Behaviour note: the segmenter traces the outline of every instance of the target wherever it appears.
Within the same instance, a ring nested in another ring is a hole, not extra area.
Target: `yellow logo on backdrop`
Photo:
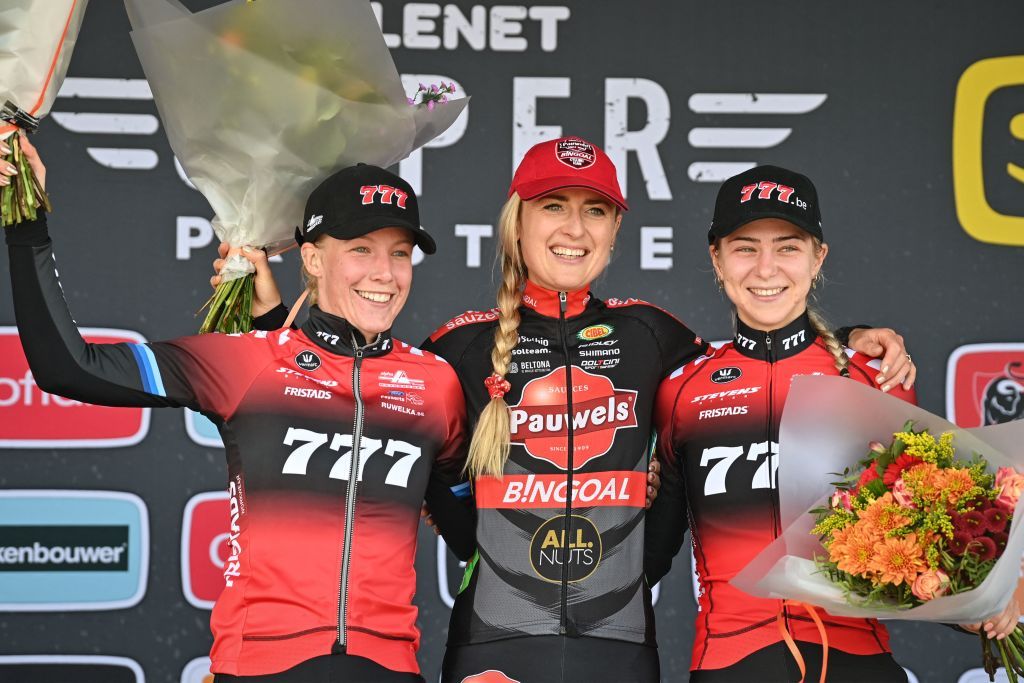
[[[986,196],[982,146],[986,103],[990,96],[1001,88],[1024,85],[1024,56],[1010,56],[983,60],[973,64],[965,70],[957,86],[953,126],[953,173],[956,208],[959,221],[966,232],[979,241],[1014,246],[1024,246],[1024,216],[1001,213],[992,207]],[[1015,138],[1024,141],[1024,111],[1012,117],[1009,123],[1010,134]],[[1005,171],[1013,179],[1024,184],[1024,167],[1012,162],[1007,162]],[[1018,188],[1024,195],[1024,186]]]

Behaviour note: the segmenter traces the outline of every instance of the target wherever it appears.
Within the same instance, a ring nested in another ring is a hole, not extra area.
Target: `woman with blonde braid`
[[[780,418],[792,377],[801,374],[840,375],[873,386],[877,361],[845,349],[808,301],[819,280],[828,247],[823,241],[818,195],[807,176],[774,166],[760,166],[729,179],[721,186],[709,235],[709,250],[717,281],[735,308],[735,339],[703,358],[681,365],[659,389],[656,402],[657,456],[663,465],[661,492],[647,516],[646,578],[657,582],[667,571],[689,525],[700,586],[690,682],[825,680],[850,683],[907,681],[904,671],[891,657],[886,629],[875,620],[836,617],[821,613],[829,647],[825,661],[821,635],[807,612],[782,605],[781,601],[751,597],[729,584],[730,579],[781,532],[775,476],[779,461],[778,444]],[[1013,599],[1005,614],[985,624],[990,634],[1009,633],[1020,614]],[[892,393],[913,402],[914,394],[899,385]],[[797,644],[789,649],[782,636],[787,629]]]
[[[477,511],[477,553],[470,563],[451,618],[442,682],[523,681],[659,681],[650,589],[643,562],[646,477],[656,388],[673,369],[709,353],[706,343],[670,314],[637,298],[597,300],[588,288],[607,266],[626,206],[613,165],[603,151],[583,139],[569,137],[537,144],[528,152],[515,173],[499,227],[499,261],[503,275],[495,310],[460,314],[436,331],[424,346],[453,364],[465,392],[469,419],[476,424],[468,461]],[[894,369],[883,381],[906,381],[912,370],[908,362]]]

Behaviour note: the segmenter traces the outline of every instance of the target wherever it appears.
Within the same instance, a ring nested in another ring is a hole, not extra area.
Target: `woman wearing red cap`
[[[720,188],[708,239],[716,279],[735,309],[735,339],[704,357],[679,366],[658,389],[654,421],[658,426],[657,457],[663,464],[662,489],[648,516],[645,570],[650,581],[658,581],[667,572],[689,526],[700,586],[690,680],[696,683],[820,680],[853,683],[907,681],[905,673],[892,657],[886,629],[876,620],[835,617],[822,611],[823,635],[806,610],[782,605],[782,601],[752,597],[730,584],[731,579],[781,533],[776,477],[780,419],[792,378],[797,375],[839,375],[874,386],[877,362],[844,348],[808,301],[819,281],[828,246],[824,243],[818,197],[814,184],[804,175],[774,166],[760,166],[728,179]],[[984,624],[988,633],[1005,637],[1016,624],[1019,611],[1013,599],[1005,612]],[[896,385],[893,394],[914,402],[913,392]],[[787,631],[796,642],[792,647],[783,642]],[[822,643],[827,636],[827,663]]]
[[[332,175],[309,196],[300,244],[304,269],[318,297],[302,327],[239,335],[210,334],[142,344],[86,343],[71,318],[57,278],[45,214],[6,229],[18,331],[37,384],[44,391],[99,405],[192,408],[215,420],[225,444],[230,493],[230,555],[224,574],[226,583],[212,611],[211,669],[218,683],[240,680],[264,683],[331,683],[343,681],[420,682],[414,560],[421,505],[426,494],[435,514],[452,507],[460,522],[467,514],[448,488],[459,481],[464,451],[464,401],[457,378],[447,363],[391,337],[389,329],[410,294],[413,244],[432,254],[435,243],[420,226],[415,195],[405,181],[381,168],[359,164]],[[26,139],[22,147],[41,183],[46,170]],[[472,552],[472,528],[454,546]],[[365,187],[387,188],[367,201]],[[416,393],[415,409],[403,400]],[[11,171],[0,168],[0,185]]]

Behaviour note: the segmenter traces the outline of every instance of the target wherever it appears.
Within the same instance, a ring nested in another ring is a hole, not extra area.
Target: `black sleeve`
[[[652,586],[660,581],[670,570],[674,557],[680,552],[687,528],[687,503],[684,483],[673,468],[662,463],[661,486],[657,497],[647,512],[645,524],[644,569],[648,584]]]
[[[650,586],[662,579],[670,570],[673,560],[682,546],[688,525],[688,508],[683,468],[676,451],[675,436],[675,422],[682,415],[677,415],[677,404],[682,382],[678,379],[662,381],[655,398],[653,420],[655,431],[655,456],[661,464],[661,486],[657,497],[647,513],[645,522],[644,569]]]
[[[5,228],[5,238],[8,245],[15,315],[22,345],[37,384],[43,391],[94,404],[113,406],[159,407],[187,407],[223,414],[221,407],[234,400],[231,383],[215,381],[217,371],[235,369],[241,355],[225,335],[205,335],[152,344],[146,343],[90,344],[82,338],[69,312],[57,274],[45,216],[41,213],[36,220]],[[202,390],[195,388],[204,381],[211,387]]]
[[[853,330],[858,329],[872,329],[869,325],[858,324],[856,325],[848,326],[839,328],[834,331],[836,338],[841,345],[848,347],[849,345],[849,337]]]
[[[262,315],[253,318],[253,329],[270,331],[280,329],[284,324],[287,319],[289,310],[282,302],[274,308]],[[296,327],[293,323],[293,328]]]
[[[431,473],[425,494],[426,505],[447,545],[460,561],[468,561],[476,550],[476,511],[471,497],[459,498],[449,485],[444,476],[435,469]]]

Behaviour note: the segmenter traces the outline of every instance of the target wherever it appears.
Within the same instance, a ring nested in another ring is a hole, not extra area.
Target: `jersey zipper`
[[[559,325],[562,348],[565,360],[566,384],[567,446],[567,481],[565,514],[563,528],[562,549],[563,555],[560,615],[560,634],[576,636],[575,628],[570,625],[567,612],[567,602],[569,563],[568,547],[571,536],[571,526],[574,438],[573,432],[572,363],[568,348],[566,316],[567,308],[567,296],[565,292],[559,292]]]
[[[345,526],[343,542],[343,560],[340,579],[338,627],[337,644],[344,653],[347,646],[347,623],[348,591],[355,511],[361,450],[361,444],[364,415],[364,408],[360,388],[360,374],[363,349],[359,347],[353,334],[354,362],[352,376],[353,395],[356,403],[345,515]]]
[[[772,466],[770,460],[779,454],[773,454],[771,450],[774,409],[774,397],[773,388],[776,358],[772,345],[771,333],[766,333],[766,349],[768,364],[768,379],[766,399],[768,407],[766,431],[767,449],[769,484],[769,493],[772,504],[771,513],[773,532],[773,538],[777,538],[781,533],[779,521],[779,506],[776,471]],[[783,613],[787,630],[791,629],[789,608],[783,607]]]

